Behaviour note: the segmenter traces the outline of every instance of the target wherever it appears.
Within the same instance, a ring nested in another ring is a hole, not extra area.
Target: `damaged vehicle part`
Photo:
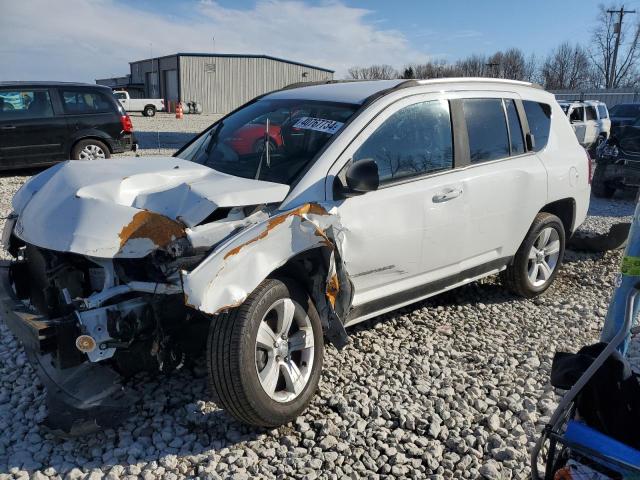
[[[132,402],[125,380],[140,371],[166,372],[180,368],[206,348],[210,385],[217,403],[242,422],[274,427],[294,419],[311,402],[321,375],[325,338],[339,349],[347,343],[345,327],[502,270],[507,287],[524,296],[538,295],[550,286],[562,262],[565,239],[584,221],[589,199],[588,161],[552,95],[523,82],[469,79],[457,80],[349,82],[296,86],[262,96],[222,118],[171,157],[64,163],[32,177],[13,198],[13,214],[6,220],[3,242],[15,260],[3,270],[1,298],[6,322],[23,344],[47,388],[52,430],[73,434],[118,423]],[[497,145],[478,143],[502,134]]]

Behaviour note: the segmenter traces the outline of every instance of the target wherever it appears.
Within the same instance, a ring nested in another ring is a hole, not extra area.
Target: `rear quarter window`
[[[106,113],[115,111],[116,107],[108,97],[101,92],[86,90],[70,90],[61,90],[61,95],[63,102],[64,111],[68,114],[85,114]]]
[[[547,104],[533,101],[524,100],[523,103],[530,131],[534,138],[535,148],[534,146],[534,151],[539,151],[545,148],[548,142],[551,120],[551,106]]]

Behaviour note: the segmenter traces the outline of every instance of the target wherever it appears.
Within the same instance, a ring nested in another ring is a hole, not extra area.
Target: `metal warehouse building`
[[[225,114],[242,104],[257,96],[297,82],[332,80],[334,71],[328,69],[264,55],[216,54],[194,53],[179,53],[171,55],[130,62],[130,76],[96,80],[100,84],[129,90],[131,95],[137,97],[162,98],[168,101],[198,102],[202,105],[204,113]]]

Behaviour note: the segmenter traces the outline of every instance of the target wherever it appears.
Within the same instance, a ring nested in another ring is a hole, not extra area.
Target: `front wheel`
[[[562,222],[557,216],[544,212],[537,214],[525,238],[517,252],[512,263],[502,274],[502,280],[506,287],[513,292],[526,298],[534,297],[544,292],[552,283],[556,276],[562,262],[565,248],[565,230]]]
[[[308,294],[292,280],[271,278],[263,281],[241,306],[213,319],[208,339],[207,357],[210,384],[216,403],[237,419],[248,424],[264,427],[275,427],[292,421],[306,409],[316,391],[322,369],[324,348],[321,320]]]

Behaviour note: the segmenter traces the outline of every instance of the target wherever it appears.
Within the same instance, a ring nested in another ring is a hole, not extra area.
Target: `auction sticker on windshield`
[[[301,117],[293,126],[293,128],[301,129],[305,129],[319,131],[324,133],[333,134],[337,132],[345,123],[332,120],[310,117]]]

